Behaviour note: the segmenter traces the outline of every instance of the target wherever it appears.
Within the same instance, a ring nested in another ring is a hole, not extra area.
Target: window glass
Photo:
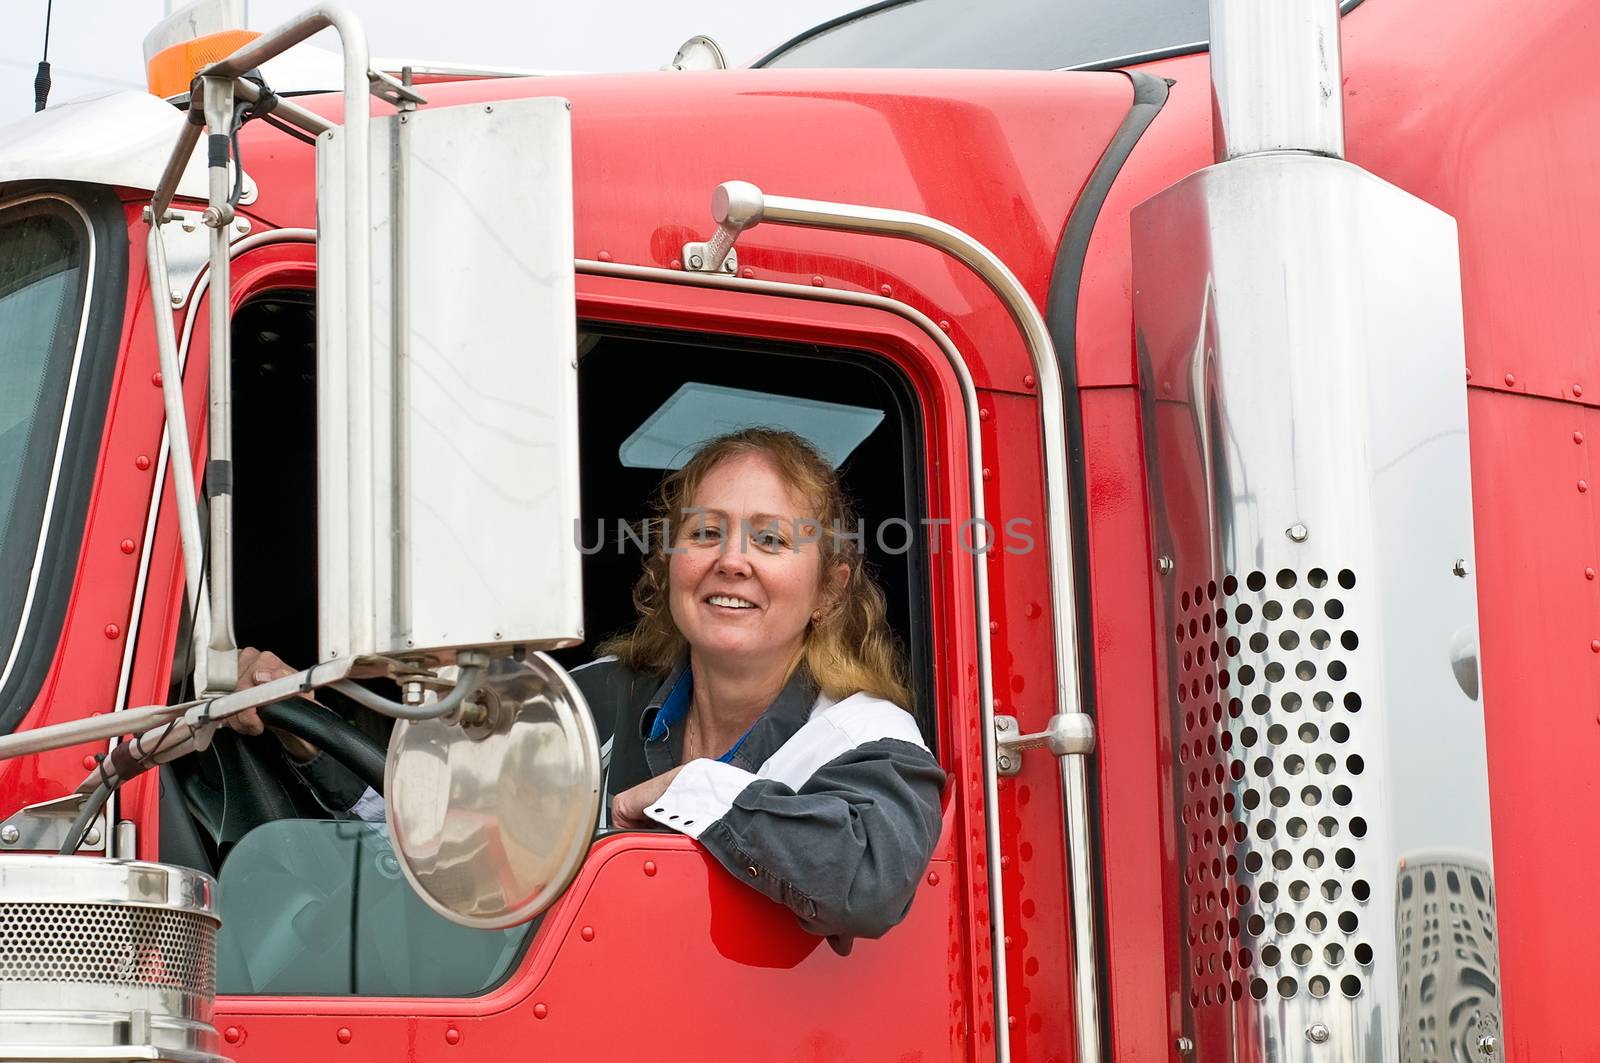
[[[792,43],[759,63],[771,67],[1058,69],[1084,65],[1204,42],[1208,35],[1208,0],[992,0],[979,4],[966,0],[913,0],[872,11]]]
[[[82,229],[59,208],[29,205],[0,213],[0,379],[0,661],[5,660],[18,637],[35,568],[67,400],[87,284],[87,246]]]
[[[426,907],[406,881],[382,823],[284,819],[254,829],[235,846],[222,867],[218,891],[222,928],[218,937],[217,992],[231,994],[346,996],[460,996],[480,993],[496,985],[510,971],[537,923],[502,931],[477,930],[453,924]]]

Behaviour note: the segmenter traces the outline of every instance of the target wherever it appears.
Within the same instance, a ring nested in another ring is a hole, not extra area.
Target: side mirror
[[[579,552],[572,536],[579,514],[575,303],[570,111],[563,98],[539,98],[405,111],[371,121],[371,144],[351,144],[341,126],[318,137],[318,582],[320,659],[376,654],[446,665],[465,648],[498,653],[573,645],[583,639]],[[352,248],[341,223],[352,194],[371,197],[371,239]],[[350,158],[366,152],[371,188],[349,188]],[[358,298],[360,270],[370,276],[369,300]],[[365,343],[358,322],[372,323]]]
[[[542,653],[520,662],[502,658],[492,664],[483,689],[454,715],[432,720],[397,723],[390,742],[385,775],[386,805],[394,849],[409,883],[429,906],[453,922],[476,928],[499,929],[523,923],[539,914],[572,882],[587,852],[598,820],[601,780],[599,745],[586,700],[566,672]]]

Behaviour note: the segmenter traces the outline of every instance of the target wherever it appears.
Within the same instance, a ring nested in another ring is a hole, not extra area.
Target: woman
[[[938,839],[943,773],[904,706],[911,701],[880,591],[866,572],[856,539],[843,533],[856,523],[833,469],[804,440],[790,432],[753,428],[716,438],[661,483],[652,546],[633,596],[640,617],[632,630],[601,645],[602,658],[572,672],[597,718],[615,712],[605,778],[610,826],[628,830],[661,825],[694,837],[737,878],[794,911],[805,930],[828,937],[841,954],[854,936],[878,937],[904,917]],[[272,655],[243,651],[241,688],[293,671]],[[238,730],[261,733],[253,711],[229,719]],[[317,751],[292,748],[298,762]]]
[[[632,631],[601,646],[607,657],[573,672],[592,706],[617,705],[607,780],[611,825],[627,829],[656,824],[693,836],[736,877],[790,908],[808,931],[830,937],[841,952],[855,936],[878,937],[905,916],[938,837],[943,774],[903,706],[910,701],[881,593],[866,572],[855,538],[837,533],[853,528],[854,519],[833,469],[798,435],[769,429],[746,429],[713,440],[662,483],[657,503],[658,528],[633,597],[640,617]]]

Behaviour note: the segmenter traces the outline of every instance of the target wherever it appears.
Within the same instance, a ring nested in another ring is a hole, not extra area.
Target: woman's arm
[[[819,712],[754,773],[717,761],[697,760],[683,765],[661,796],[642,811],[652,820],[696,838],[736,877],[791,909],[807,931],[837,939],[880,936],[903,918],[929,862],[940,830],[940,795],[945,777],[907,713],[882,700],[859,694]]]

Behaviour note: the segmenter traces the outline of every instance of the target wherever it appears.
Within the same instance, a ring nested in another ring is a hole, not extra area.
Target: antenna
[[[51,76],[48,58],[49,36],[53,4],[53,0],[47,0],[47,6],[43,53],[34,81],[35,101],[35,112],[45,109],[51,86]]]

